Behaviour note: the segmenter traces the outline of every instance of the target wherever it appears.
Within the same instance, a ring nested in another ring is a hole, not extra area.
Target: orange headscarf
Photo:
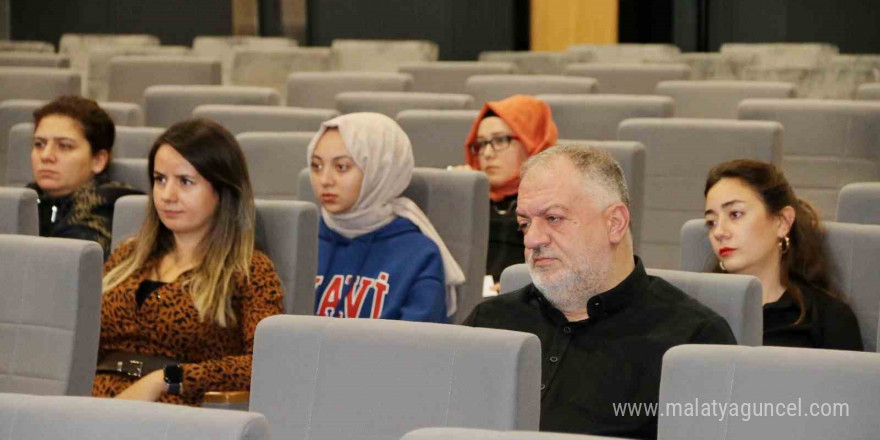
[[[477,137],[478,127],[488,111],[492,111],[509,126],[520,142],[524,146],[529,157],[556,145],[558,133],[556,124],[553,122],[550,107],[544,102],[528,95],[514,95],[500,101],[490,102],[485,103],[474,123],[465,143],[466,162],[472,169],[479,169],[479,162],[478,157],[470,152],[468,147]],[[494,201],[499,201],[513,194],[517,194],[520,181],[518,176],[499,186],[490,188],[490,198]]]

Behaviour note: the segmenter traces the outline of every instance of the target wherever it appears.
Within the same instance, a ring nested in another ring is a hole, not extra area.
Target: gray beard
[[[611,267],[591,265],[581,261],[575,262],[582,270],[574,270],[568,267],[565,268],[565,273],[553,280],[542,279],[542,271],[533,269],[533,263],[530,257],[529,266],[529,271],[533,284],[554,307],[563,312],[576,312],[585,309],[589,298],[599,293],[600,286],[607,277]],[[532,257],[536,256],[534,251]]]

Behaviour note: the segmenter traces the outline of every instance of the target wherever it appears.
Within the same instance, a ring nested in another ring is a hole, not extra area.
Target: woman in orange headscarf
[[[551,110],[546,103],[531,96],[515,95],[499,101],[485,103],[470,132],[465,143],[466,162],[469,167],[486,173],[490,186],[490,223],[487,273],[497,281],[506,266],[524,262],[524,249],[522,233],[518,229],[516,217],[516,205],[520,167],[528,158],[557,144],[557,128],[552,119]]]

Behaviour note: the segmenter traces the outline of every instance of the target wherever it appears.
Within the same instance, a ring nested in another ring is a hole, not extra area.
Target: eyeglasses
[[[487,140],[476,140],[468,146],[470,153],[474,155],[479,155],[487,145],[491,145],[495,153],[502,151],[509,147],[512,140],[516,140],[518,138],[513,135],[502,135],[500,136],[495,136]]]

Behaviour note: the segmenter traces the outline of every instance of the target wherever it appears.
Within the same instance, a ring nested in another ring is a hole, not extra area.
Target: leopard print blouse
[[[186,273],[173,282],[164,285],[149,295],[139,308],[136,303],[135,292],[158,262],[150,261],[126,280],[103,295],[102,302],[99,356],[108,351],[124,351],[170,357],[180,361],[184,374],[182,395],[162,395],[160,402],[200,406],[206,391],[232,391],[249,390],[255,327],[260,320],[269,316],[283,313],[283,293],[279,278],[270,259],[263,253],[255,251],[251,262],[249,282],[245,283],[244,277],[238,278],[239,287],[231,300],[237,321],[223,328],[209,320],[201,323],[191,297],[181,286]],[[92,391],[93,396],[113,397],[131,385],[135,380],[116,374],[96,374]],[[134,243],[123,244],[112,254],[104,268],[105,274],[133,253]]]

